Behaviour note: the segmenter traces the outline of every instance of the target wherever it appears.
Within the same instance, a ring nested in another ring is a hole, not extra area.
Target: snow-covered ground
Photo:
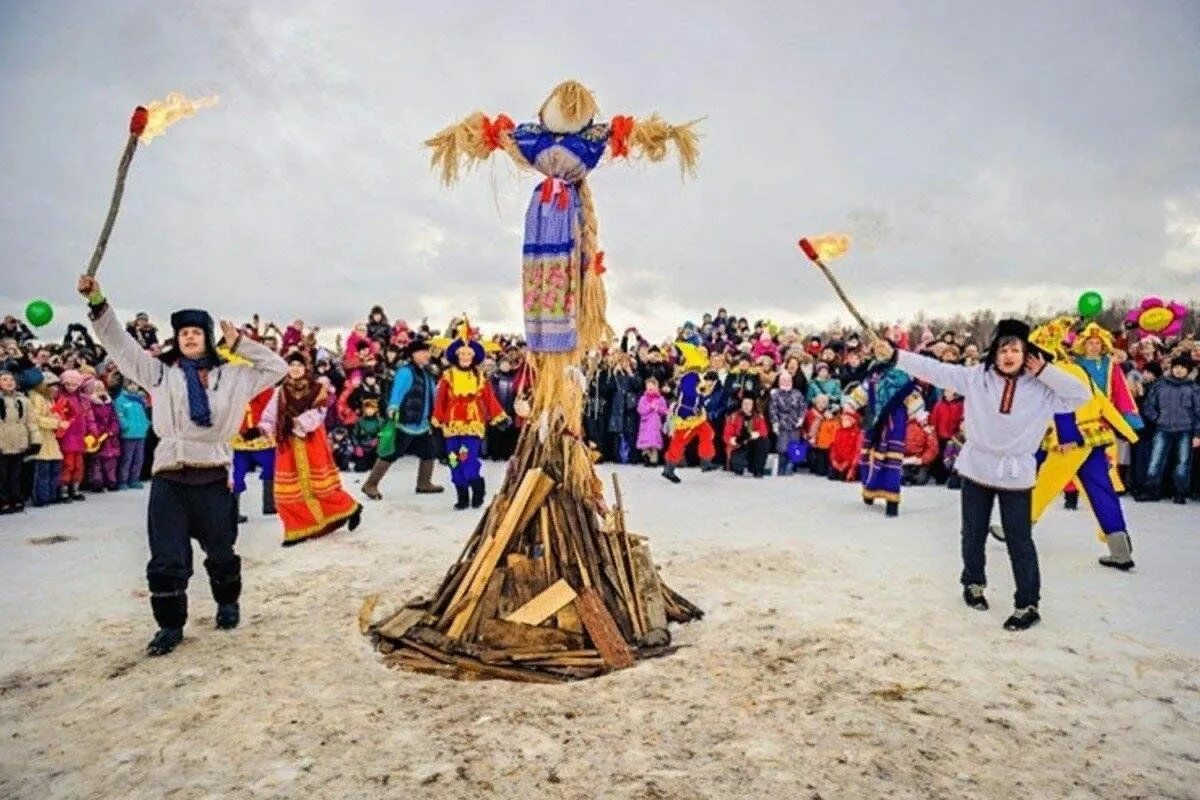
[[[1051,512],[1037,530],[1044,586],[1042,625],[1019,635],[1001,630],[1013,589],[1002,544],[989,543],[992,612],[969,611],[958,598],[958,495],[938,488],[907,491],[899,520],[862,506],[853,487],[802,476],[757,480],[687,471],[679,488],[640,468],[620,468],[631,529],[650,535],[655,557],[672,586],[709,612],[704,621],[675,630],[678,654],[593,681],[556,687],[454,681],[385,670],[357,631],[354,619],[363,598],[375,590],[402,597],[431,590],[458,551],[475,515],[450,511],[448,497],[419,498],[411,493],[414,465],[401,462],[384,483],[385,501],[370,505],[363,528],[283,551],[276,521],[253,515],[240,540],[246,582],[242,628],[229,633],[212,630],[212,606],[202,569],[192,584],[192,619],[184,645],[168,659],[143,659],[140,651],[153,630],[143,583],[145,492],[94,497],[85,503],[0,519],[0,798],[459,797],[536,798],[1196,798],[1200,789],[1200,506],[1128,505],[1138,569],[1125,575],[1095,565],[1100,550],[1088,513]]]

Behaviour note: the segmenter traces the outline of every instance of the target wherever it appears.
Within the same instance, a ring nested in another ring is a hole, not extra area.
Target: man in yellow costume
[[[1048,322],[1031,332],[1030,342],[1051,356],[1056,366],[1076,377],[1091,388],[1092,397],[1073,413],[1056,415],[1048,431],[1038,458],[1040,467],[1032,498],[1032,517],[1035,524],[1049,505],[1073,480],[1079,486],[1092,509],[1110,553],[1098,560],[1101,565],[1125,571],[1133,568],[1130,540],[1117,489],[1113,479],[1107,452],[1116,442],[1118,436],[1132,444],[1138,439],[1131,424],[1110,399],[1106,387],[1098,386],[1090,373],[1071,359],[1064,346],[1073,320],[1063,317]]]

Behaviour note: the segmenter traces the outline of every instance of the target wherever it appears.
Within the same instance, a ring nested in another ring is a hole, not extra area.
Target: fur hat
[[[1177,366],[1185,368],[1189,371],[1196,366],[1195,362],[1189,353],[1185,352],[1181,352],[1171,358],[1171,366],[1173,367]]]
[[[1008,318],[1000,320],[997,325],[993,338],[988,348],[985,362],[988,367],[995,366],[998,354],[1000,342],[1007,339],[1014,338],[1022,342],[1028,352],[1036,352],[1048,360],[1052,358],[1051,354],[1031,343],[1030,338],[1031,330],[1029,325],[1021,320]]]
[[[414,354],[418,352],[431,350],[431,343],[426,337],[416,337],[410,341],[405,349],[405,353],[406,357],[411,358]]]
[[[170,320],[176,341],[175,348],[175,358],[182,354],[178,352],[178,337],[183,328],[193,327],[198,328],[203,332],[204,340],[205,357],[209,360],[220,364],[222,360],[217,351],[213,319],[206,311],[198,309],[183,309],[172,313]]]

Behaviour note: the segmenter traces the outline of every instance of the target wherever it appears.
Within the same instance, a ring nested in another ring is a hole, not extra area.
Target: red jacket
[[[723,433],[723,438],[727,446],[733,440],[737,440],[740,447],[743,443],[743,427],[747,420],[744,414],[739,410],[727,415]],[[766,418],[761,414],[756,412],[749,419],[750,430],[758,434],[760,439],[766,439],[769,434]]]
[[[862,446],[862,429],[857,423],[849,427],[839,426],[834,436],[833,444],[830,448],[830,463],[834,471],[850,479],[858,463]]]
[[[920,423],[914,420],[910,420],[907,426],[905,440],[905,458],[917,458],[922,466],[931,464],[936,460],[939,450],[939,443],[936,436],[926,432]]]
[[[964,415],[964,405],[962,397],[957,397],[952,401],[947,401],[943,396],[934,406],[929,418],[930,423],[933,427],[938,438],[942,440],[948,440],[953,438],[961,431]]]

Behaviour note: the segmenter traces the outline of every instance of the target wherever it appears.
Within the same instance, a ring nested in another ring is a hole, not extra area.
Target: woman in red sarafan
[[[327,386],[313,376],[306,357],[299,351],[287,356],[288,374],[263,413],[261,427],[275,432],[276,446],[275,475],[275,497],[277,510],[284,528],[284,547],[330,533],[345,525],[355,531],[361,520],[362,507],[342,489],[339,471],[333,459],[323,424],[327,406]]]

